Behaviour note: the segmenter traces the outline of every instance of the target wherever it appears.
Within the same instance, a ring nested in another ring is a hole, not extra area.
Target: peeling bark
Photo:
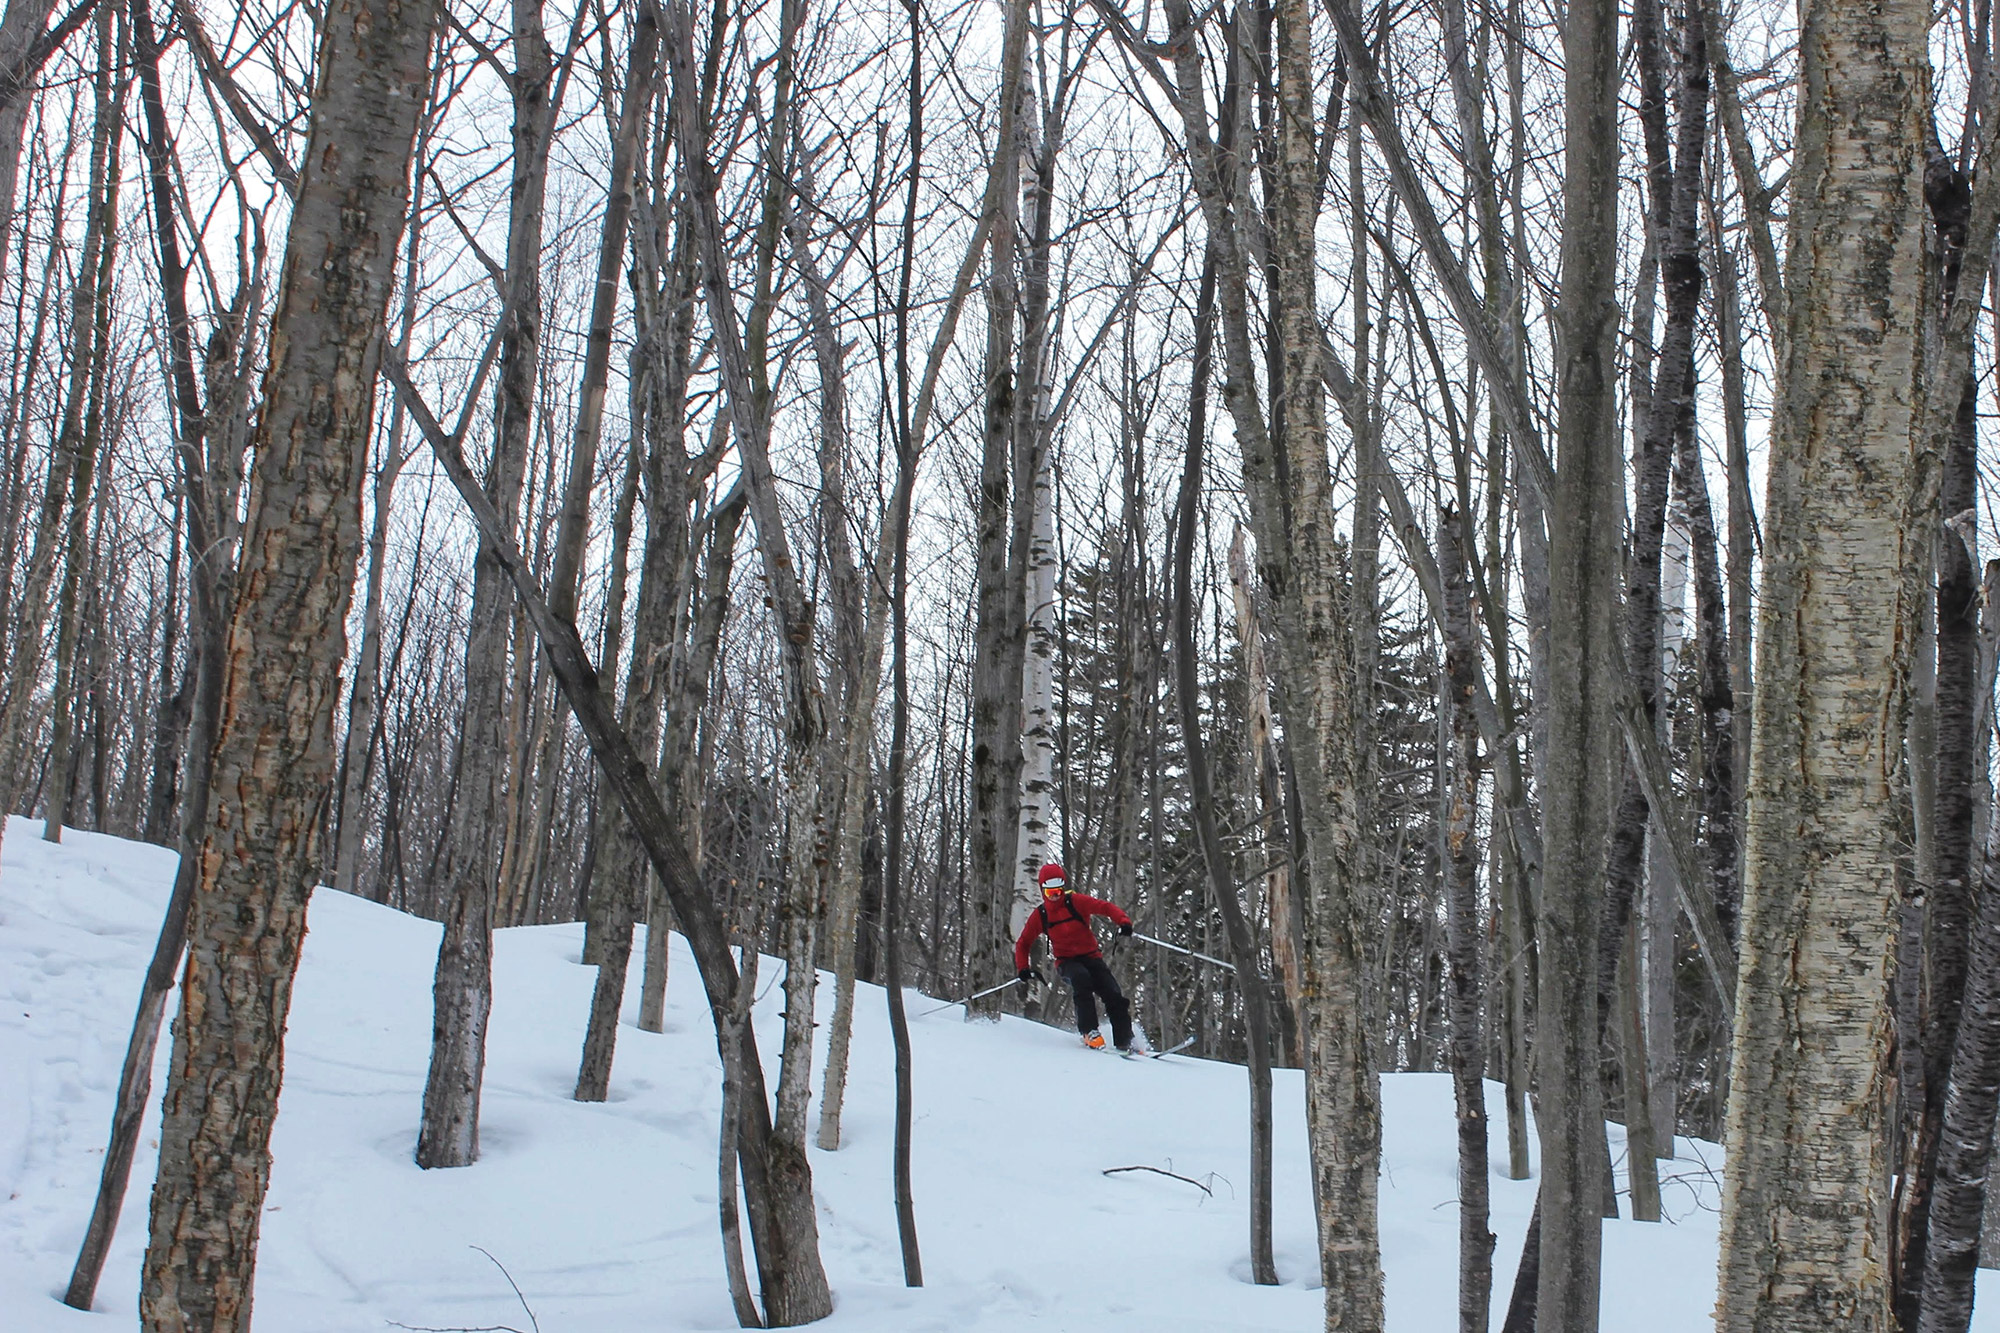
[[[330,7],[321,29],[307,163],[293,217],[262,399],[239,594],[231,619],[214,781],[192,904],[181,1016],[176,1027],[140,1300],[141,1324],[150,1333],[249,1329],[256,1248],[270,1168],[269,1144],[282,1074],[283,1033],[318,860],[318,811],[334,769],[333,717],[361,535],[358,478],[365,463],[392,271],[407,204],[407,178],[417,122],[429,87],[428,50],[435,5],[345,0]]]
[[[1916,536],[1925,502],[1923,234],[1927,8],[1904,0],[1863,8],[1816,0],[1803,12],[1801,89],[1790,223],[1785,331],[1772,430],[1741,932],[1743,947],[1724,1142],[1731,1165],[1724,1182],[1717,1327],[1727,1333],[1890,1328],[1887,1142],[1889,973],[1895,938],[1895,797],[1903,748],[1901,723],[1921,573]]]

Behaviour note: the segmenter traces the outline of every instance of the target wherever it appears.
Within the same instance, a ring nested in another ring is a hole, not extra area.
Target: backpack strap
[[[1069,907],[1071,914],[1069,920],[1087,924],[1087,916],[1077,909],[1071,895],[1064,894],[1064,904]],[[1044,934],[1048,933],[1052,926],[1047,909],[1047,903],[1045,902],[1036,908],[1041,918]]]

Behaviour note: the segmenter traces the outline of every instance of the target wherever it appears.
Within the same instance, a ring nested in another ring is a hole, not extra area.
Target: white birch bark
[[[1648,1094],[1656,1156],[1672,1159],[1678,1091],[1674,1038],[1675,936],[1678,913],[1672,856],[1654,820],[1648,831],[1648,856],[1640,966],[1641,1016],[1648,1067]],[[1678,506],[1670,511],[1664,539],[1661,579],[1660,669],[1665,687],[1660,697],[1668,697],[1685,642],[1689,557],[1689,544]],[[1670,730],[1665,709],[1660,715],[1661,740],[1666,744]]]
[[[1027,637],[1022,686],[1023,758],[1016,858],[1015,897],[1010,914],[1010,929],[1017,937],[1034,905],[1032,890],[1040,865],[1052,858],[1055,799],[1054,766],[1056,716],[1054,706],[1055,606],[1057,571],[1055,543],[1052,451],[1043,449],[1035,476],[1032,495],[1033,517],[1027,559],[1026,617]],[[1034,387],[1040,422],[1047,388],[1039,381]]]
[[[1889,1329],[1887,1111],[1891,1078],[1889,968],[1895,945],[1895,799],[1916,602],[1922,435],[1927,7],[1909,0],[1862,6],[1814,0],[1803,13],[1798,146],[1793,168],[1784,343],[1772,428],[1746,840],[1742,953],[1725,1135],[1729,1169],[1724,1182],[1717,1327],[1727,1333]]]

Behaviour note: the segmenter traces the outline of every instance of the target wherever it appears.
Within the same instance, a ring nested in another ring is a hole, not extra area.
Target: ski
[[[1157,1060],[1164,1056],[1177,1054],[1195,1043],[1196,1037],[1190,1037],[1166,1051],[1138,1050],[1129,1050],[1121,1053],[1126,1059],[1148,1058]]]

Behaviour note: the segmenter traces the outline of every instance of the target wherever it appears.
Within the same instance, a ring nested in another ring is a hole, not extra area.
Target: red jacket
[[[1116,925],[1125,926],[1132,924],[1129,917],[1116,904],[1072,891],[1056,899],[1045,899],[1042,905],[1031,911],[1015,946],[1015,964],[1017,971],[1029,967],[1029,951],[1034,941],[1046,931],[1052,952],[1058,962],[1068,958],[1098,956],[1102,952],[1086,918],[1096,915],[1108,916]]]

